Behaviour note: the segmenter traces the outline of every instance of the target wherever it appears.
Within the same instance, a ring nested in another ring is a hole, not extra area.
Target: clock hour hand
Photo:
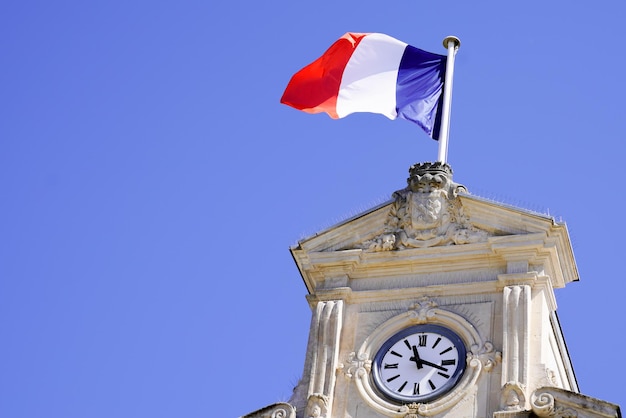
[[[420,358],[418,353],[417,348],[414,344],[412,347],[412,348],[414,356],[409,359],[410,361],[414,361],[415,362],[418,369],[420,369],[423,367],[424,361]]]

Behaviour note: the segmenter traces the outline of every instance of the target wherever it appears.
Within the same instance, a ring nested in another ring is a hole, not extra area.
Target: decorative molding
[[[468,354],[468,362],[473,361],[480,361],[484,370],[488,372],[492,371],[495,366],[502,361],[502,353],[495,350],[494,345],[487,340],[481,348],[479,345],[473,345],[470,350]]]
[[[343,313],[343,301],[318,301],[312,322],[310,339],[314,345],[311,351],[311,356],[307,402],[307,413],[314,417],[326,417],[332,407],[334,390],[338,365],[339,340],[341,333]],[[313,415],[318,413],[322,415]]]
[[[496,418],[531,418],[531,414],[532,414],[530,411],[497,411],[493,413],[493,417]],[[536,416],[532,415],[532,418]]]
[[[409,314],[414,320],[416,324],[422,324],[426,323],[436,314],[433,309],[438,306],[436,302],[429,298],[425,296],[423,297],[409,308]]]
[[[241,418],[296,418],[296,411],[295,407],[290,404],[281,402],[269,406],[247,415],[246,415]]]
[[[517,383],[519,388],[524,388],[528,383],[528,377],[530,345],[530,332],[531,290],[529,285],[514,285],[503,288],[503,349],[504,359],[502,369],[502,384],[505,386]],[[527,405],[523,404],[520,406],[524,407]]]
[[[351,352],[348,356],[347,362],[339,365],[339,369],[343,371],[344,375],[349,379],[352,379],[355,375],[360,374],[368,374],[371,369],[372,362],[365,353],[359,353]]]
[[[419,413],[420,404],[416,403],[412,403],[407,405],[409,412],[403,417],[406,418],[417,418],[420,416]]]
[[[461,201],[457,197],[460,192],[468,193],[464,186],[452,182],[452,171],[449,165],[439,162],[432,163],[428,162],[412,165],[409,170],[408,186],[404,189],[395,192],[392,196],[394,200],[390,207],[383,231],[373,238],[360,243],[355,247],[374,252],[398,250],[413,248],[424,248],[447,245],[457,245],[487,241],[488,233],[473,226],[464,211]]]
[[[321,394],[313,394],[308,397],[306,410],[305,415],[306,418],[329,418],[329,403],[328,396]]]
[[[501,394],[501,402],[502,408],[506,411],[520,411],[525,409],[526,399],[525,390],[524,386],[517,382],[508,382],[503,386]]]
[[[530,405],[534,414],[539,417],[546,418],[616,418],[621,417],[620,407],[618,405],[583,395],[579,393],[559,388],[551,387],[542,387],[535,390],[530,399]]]
[[[354,378],[357,390],[368,406],[384,416],[395,417],[415,418],[419,416],[430,417],[445,412],[473,394],[476,387],[476,382],[483,372],[490,372],[497,363],[501,361],[501,353],[495,350],[493,344],[487,341],[483,341],[473,325],[462,317],[450,311],[439,308],[436,302],[427,297],[420,299],[405,313],[392,318],[377,327],[374,331],[358,350],[349,355],[346,364],[342,365],[345,376],[350,379]],[[468,352],[465,372],[456,387],[440,398],[427,404],[417,404],[401,405],[390,402],[380,395],[371,382],[370,375],[372,360],[378,349],[386,339],[402,329],[416,324],[431,323],[445,326],[456,332],[470,349]]]
[[[555,399],[553,395],[547,392],[542,392],[538,393],[536,392],[531,400],[531,406],[533,411],[537,416],[542,417],[567,418],[574,418],[578,417],[578,413],[574,409],[562,406],[555,405]]]
[[[552,369],[546,367],[545,370],[545,378],[541,379],[543,383],[544,381],[546,386],[551,386],[558,387],[562,388],[564,386],[560,383],[559,378],[557,372]]]

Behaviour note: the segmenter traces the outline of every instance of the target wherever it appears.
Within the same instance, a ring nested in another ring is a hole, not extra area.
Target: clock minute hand
[[[443,371],[448,371],[448,369],[441,366],[425,360],[420,360],[420,361],[422,365],[426,365]]]
[[[419,356],[417,349],[415,345],[413,345],[412,348],[414,356],[409,359],[411,361],[415,361],[417,368],[420,369],[423,367],[424,362]]]

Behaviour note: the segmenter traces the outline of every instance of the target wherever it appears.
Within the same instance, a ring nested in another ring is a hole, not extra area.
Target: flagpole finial
[[[453,41],[455,49],[457,49],[459,48],[461,43],[459,38],[455,36],[448,36],[443,40],[443,44],[444,48],[448,49],[449,45],[449,42]]]

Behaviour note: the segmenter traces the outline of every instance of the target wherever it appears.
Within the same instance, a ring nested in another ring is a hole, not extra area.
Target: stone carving
[[[314,394],[309,396],[307,403],[305,418],[326,418],[328,415],[328,397],[321,394]]]
[[[415,322],[419,324],[427,323],[429,319],[435,315],[433,308],[438,307],[437,303],[432,300],[428,297],[424,296],[416,303],[409,308],[409,315],[417,320]]]
[[[395,248],[396,240],[396,235],[393,233],[385,233],[370,241],[366,241],[365,245],[367,250],[376,251],[390,251]]]
[[[405,418],[419,418],[419,416],[420,404],[416,403],[412,403],[407,405],[407,407],[409,411],[404,417]]]
[[[314,344],[311,351],[310,364],[310,379],[307,394],[307,417],[327,417],[328,410],[332,408],[334,388],[338,363],[338,349],[343,317],[343,301],[332,301],[318,301],[312,323],[310,336],[314,336]]]
[[[463,212],[463,208],[457,196],[459,192],[467,192],[464,186],[451,182],[452,171],[449,165],[440,162],[415,164],[409,168],[408,187],[392,194],[395,200],[390,209],[383,232],[374,238],[363,243],[362,248],[371,251],[387,251],[411,248],[423,248],[446,245],[457,245],[484,241],[487,237],[487,233],[476,228],[470,224],[469,219]]]
[[[366,354],[362,353],[358,354],[352,351],[348,356],[347,364],[341,364],[340,367],[343,371],[346,377],[350,379],[358,373],[363,374],[367,374],[371,369],[372,361],[368,359]]]
[[[526,401],[525,390],[523,386],[517,382],[508,382],[503,386],[501,396],[501,403],[504,410],[509,411],[518,411],[524,409]]]
[[[284,408],[282,407],[278,407],[273,411],[272,412],[270,416],[272,418],[291,418],[295,416],[295,412],[292,406],[290,404],[289,406]]]
[[[502,377],[504,382],[517,382],[523,385],[529,385],[528,372],[530,361],[529,353],[530,351],[530,340],[531,336],[529,324],[532,306],[531,286],[527,285],[514,285],[503,288],[503,349],[505,360],[503,364]]]
[[[282,402],[274,404],[252,413],[244,416],[241,418],[296,418],[296,412],[295,407],[287,403]]]
[[[613,404],[586,396],[576,392],[554,387],[540,387],[534,391],[530,398],[530,406],[535,416],[546,418],[575,418],[579,417],[592,418],[617,418],[621,416],[619,405]]]
[[[542,379],[542,383],[547,386],[562,387],[560,383],[559,378],[556,371],[553,370],[549,368],[545,369],[546,376]]]
[[[546,392],[541,393],[536,393],[531,402],[532,409],[535,414],[540,417],[569,418],[575,418],[579,415],[574,409],[556,405],[554,396]]]
[[[381,416],[402,418],[436,417],[455,408],[459,411],[473,408],[479,378],[486,373],[492,371],[502,358],[501,352],[496,351],[493,344],[482,339],[475,327],[462,316],[451,311],[439,307],[436,301],[426,296],[417,299],[405,312],[388,319],[379,325],[355,352],[350,353],[346,361],[340,367],[344,376],[354,382],[357,391],[366,404]],[[434,323],[448,327],[456,332],[470,348],[467,354],[467,367],[462,377],[455,387],[441,397],[431,402],[398,405],[386,399],[376,390],[371,378],[371,371],[375,352],[391,335],[411,325],[425,323]],[[458,416],[454,412],[450,416]]]
[[[494,346],[490,341],[486,341],[482,347],[476,344],[472,345],[470,354],[468,352],[468,363],[475,360],[481,362],[483,368],[486,372],[490,372],[502,359],[502,353],[495,350]]]

